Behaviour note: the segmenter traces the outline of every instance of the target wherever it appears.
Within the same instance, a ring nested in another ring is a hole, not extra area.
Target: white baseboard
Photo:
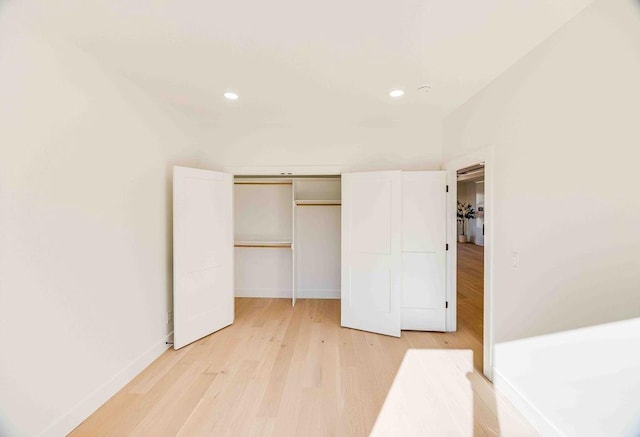
[[[168,349],[167,341],[171,341],[172,332],[133,360],[126,366],[115,374],[107,381],[88,395],[78,403],[69,411],[51,423],[40,435],[56,437],[69,434],[74,429],[128,383],[143,370]]]
[[[292,293],[291,289],[252,289],[247,288],[243,289],[235,289],[235,297],[262,298],[292,298]]]
[[[542,436],[557,437],[564,437],[565,435],[525,396],[504,377],[495,367],[493,370],[493,382],[495,390],[508,399],[511,403],[531,424]]]
[[[296,298],[307,299],[341,299],[341,290],[321,289],[310,289],[308,290],[296,290]]]

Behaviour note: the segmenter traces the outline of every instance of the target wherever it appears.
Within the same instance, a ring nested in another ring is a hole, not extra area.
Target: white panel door
[[[401,273],[401,191],[402,171],[381,171],[379,172],[352,173],[342,174],[342,193],[341,322],[342,326],[393,336],[400,337]]]
[[[181,167],[173,167],[173,238],[174,282],[173,304],[174,312],[174,349],[180,348],[233,323],[234,311],[233,261],[234,257],[233,226],[233,176],[229,174]]]
[[[402,306],[401,313],[402,329],[413,330],[445,331],[446,301],[446,172],[432,171],[402,172]]]

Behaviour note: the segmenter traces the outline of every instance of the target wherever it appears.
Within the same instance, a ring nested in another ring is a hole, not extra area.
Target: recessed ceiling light
[[[400,89],[397,89],[393,90],[388,94],[392,97],[400,97],[404,95],[404,91]]]
[[[225,92],[224,95],[224,97],[230,100],[237,100],[239,97],[239,95],[235,93],[231,92]]]

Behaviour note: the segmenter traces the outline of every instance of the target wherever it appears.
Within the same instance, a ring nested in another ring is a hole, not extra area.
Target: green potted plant
[[[468,219],[475,219],[476,212],[470,203],[463,203],[459,201],[457,203],[457,220],[461,225],[462,233],[458,235],[458,241],[465,244],[468,240],[467,236],[465,232],[465,225]]]

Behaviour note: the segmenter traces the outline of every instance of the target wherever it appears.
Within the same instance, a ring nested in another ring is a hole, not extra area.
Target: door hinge
[[[448,301],[446,301],[445,304],[445,308],[448,309]]]
[[[448,194],[449,190],[449,185],[446,185],[446,191]]]
[[[449,245],[447,243],[446,245],[446,251],[450,250],[449,249]]]

